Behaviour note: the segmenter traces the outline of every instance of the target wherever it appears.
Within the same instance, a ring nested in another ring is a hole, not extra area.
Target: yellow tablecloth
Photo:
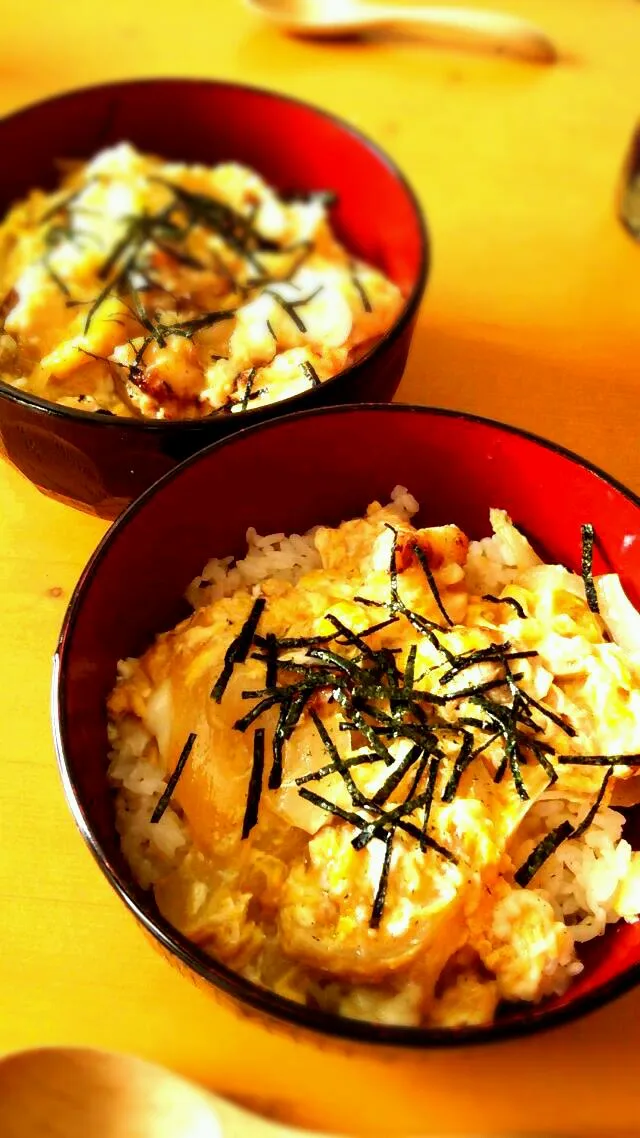
[[[31,4],[5,4],[2,15],[0,112],[68,87],[114,78],[157,75],[218,76],[278,88],[344,115],[384,145],[410,176],[426,209],[433,238],[433,272],[399,398],[473,410],[531,428],[582,452],[640,492],[637,414],[640,371],[640,250],[614,221],[614,197],[624,153],[640,110],[640,6],[632,0],[509,0],[509,8],[540,22],[563,48],[563,62],[549,69],[431,49],[414,41],[323,46],[291,41],[266,28],[233,0],[155,0],[154,5],[117,0],[101,5],[33,0]],[[50,658],[70,590],[106,525],[50,502],[8,467],[0,467],[0,1051],[48,1043],[87,1044],[137,1052],[292,1121],[356,1134],[541,1128],[564,1134],[639,1133],[640,991],[576,1025],[540,1037],[484,1049],[389,1056],[361,1049],[347,1057],[329,1044],[315,1047],[260,1028],[206,998],[151,950],[92,862],[67,813],[54,763],[48,712]]]

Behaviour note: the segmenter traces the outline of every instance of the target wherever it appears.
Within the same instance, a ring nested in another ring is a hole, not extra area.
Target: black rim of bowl
[[[518,1020],[497,1021],[487,1026],[452,1029],[392,1026],[351,1019],[295,1003],[249,981],[201,951],[160,915],[150,915],[112,864],[93,831],[76,792],[75,782],[67,763],[65,749],[66,725],[66,678],[63,671],[66,644],[71,639],[86,590],[112,542],[147,503],[186,468],[205,459],[213,451],[232,445],[247,435],[277,427],[284,419],[294,421],[326,415],[348,415],[364,411],[387,414],[425,414],[476,423],[531,441],[589,471],[640,509],[640,497],[600,468],[565,447],[526,430],[466,412],[412,404],[363,403],[310,409],[255,425],[203,448],[157,481],[123,512],[103,537],[81,575],[66,612],[54,658],[51,703],[52,726],[58,765],[66,799],[80,833],[113,888],[145,929],[172,957],[233,999],[276,1020],[332,1038],[381,1045],[428,1049],[491,1043],[525,1036],[576,1020],[620,997],[640,983],[640,960],[600,986],[560,1007],[547,1009],[543,1005],[534,1007]]]
[[[424,294],[431,265],[431,241],[425,215],[416,193],[405,174],[376,142],[344,119],[310,102],[255,85],[192,77],[156,77],[146,79],[118,81],[76,88],[59,95],[35,101],[0,118],[0,130],[3,122],[29,115],[44,105],[59,105],[95,91],[113,91],[170,84],[177,86],[205,87],[214,89],[241,90],[279,102],[299,106],[320,116],[333,123],[376,158],[402,187],[413,209],[419,233],[420,247],[420,264],[414,285],[397,319],[388,331],[374,343],[362,357],[325,381],[322,386],[328,390],[339,381],[348,380],[359,373],[383,347],[397,341],[416,314]],[[0,396],[43,413],[84,423],[92,423],[102,430],[131,428],[137,431],[199,431],[206,425],[218,423],[222,417],[216,414],[192,420],[159,420],[97,415],[93,412],[64,407],[0,381]],[[295,411],[309,393],[302,392],[266,406],[275,407],[283,414]],[[250,409],[235,417],[244,424],[258,423],[267,410],[263,407]]]

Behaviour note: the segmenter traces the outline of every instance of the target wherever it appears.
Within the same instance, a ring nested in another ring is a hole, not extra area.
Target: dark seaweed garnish
[[[250,613],[240,633],[230,644],[225,654],[223,669],[211,691],[211,697],[219,704],[229,681],[235,664],[244,662],[248,654],[262,613],[266,604],[265,598],[257,598],[254,603]]]
[[[373,306],[369,297],[357,273],[355,264],[352,262],[350,266],[351,270],[351,280],[359,295],[364,311],[370,314],[373,310]]]
[[[573,832],[571,824],[567,819],[545,837],[536,847],[515,874],[514,879],[519,886],[526,887],[541,867],[563,842],[572,836]]]
[[[253,828],[257,824],[264,769],[264,729],[258,728],[254,735],[253,760],[242,830],[242,839],[246,839]]]
[[[282,703],[280,715],[273,737],[273,760],[268,783],[269,789],[275,790],[281,786],[283,774],[283,752],[284,744],[291,736],[306,704],[313,693],[313,689],[307,688],[299,691],[289,700]]]
[[[265,638],[266,658],[266,670],[265,685],[267,689],[274,688],[277,686],[278,678],[278,650],[277,637],[272,633],[267,633]]]
[[[310,361],[302,361],[302,368],[307,379],[309,380],[311,387],[318,387],[321,382],[316,370]]]
[[[309,714],[332,761],[333,767],[342,777],[351,797],[352,801],[355,805],[364,805],[366,801],[353,779],[349,768],[340,754],[324,724],[312,709]]]
[[[497,644],[486,648],[469,651],[461,654],[456,663],[440,676],[439,682],[442,686],[447,683],[462,671],[479,663],[488,662],[496,662],[501,663],[507,660],[516,660],[536,657],[538,653],[534,650],[510,651],[507,643],[501,645]]]
[[[295,781],[297,786],[301,786],[313,781],[319,781],[336,772],[335,764],[332,761],[319,769],[299,777]],[[377,754],[366,754],[364,755],[358,755],[344,760],[345,765],[349,768],[363,765],[384,762]]]
[[[591,611],[596,614],[600,612],[596,588],[593,577],[593,550],[595,538],[594,526],[590,523],[586,523],[581,526],[582,549],[581,558],[581,570],[588,606]]]
[[[574,839],[581,837],[592,824],[604,798],[608,784],[613,772],[611,767],[606,771],[595,801],[583,820],[573,832],[572,837]]]
[[[176,786],[183,771],[197,737],[196,733],[190,733],[179,757],[177,764],[168,781],[164,791],[153,811],[150,818],[150,823],[156,823],[160,821],[168,806]]]
[[[412,547],[416,557],[424,573],[437,606],[448,626],[452,627],[454,623],[447,612],[444,606],[432,571],[428,561],[427,555],[420,545],[416,542]]]
[[[237,720],[234,724],[234,729],[243,732],[258,718],[271,707],[280,702],[280,697],[279,693],[269,694],[264,698],[255,704],[253,708],[245,715]]]
[[[561,765],[596,766],[614,766],[618,765],[634,767],[640,765],[640,754],[629,754],[625,755],[593,755],[571,756],[557,756],[557,762]]]
[[[301,797],[324,810],[329,814],[338,817],[352,825],[359,827],[362,821],[359,815],[354,812],[348,811],[344,809],[337,804],[310,790],[306,786],[302,786],[298,792]]]
[[[249,372],[246,379],[245,388],[241,404],[241,410],[246,411],[250,399],[255,378],[258,368],[252,367]]]
[[[379,927],[384,909],[388,885],[389,873],[391,864],[392,850],[395,833],[395,829],[391,828],[385,836],[385,841],[386,845],[384,858],[380,876],[374,900],[371,916],[369,922],[371,928],[376,929]]]
[[[500,597],[490,594],[484,594],[482,599],[501,604],[506,604],[512,606],[520,619],[526,619],[527,615],[523,607],[515,598],[507,596],[505,597]]]
[[[390,796],[398,787],[405,776],[421,757],[423,752],[420,744],[414,744],[400,761],[382,785],[376,792],[371,800],[373,804],[380,806],[384,805]]]
[[[304,306],[312,301],[319,293],[323,289],[323,285],[319,285],[314,291],[307,296],[299,298],[293,301],[288,301],[283,298],[278,291],[269,288],[265,288],[265,292],[272,296],[297,327],[300,332],[306,333],[307,329],[303,321],[299,315],[297,309]]]
[[[465,771],[475,757],[473,750],[473,737],[471,733],[463,731],[463,741],[454,764],[454,766],[448,781],[442,793],[442,801],[446,803],[452,801],[457,792],[460,780]]]

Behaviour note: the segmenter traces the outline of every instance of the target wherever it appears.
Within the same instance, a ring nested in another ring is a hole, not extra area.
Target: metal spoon
[[[495,12],[456,7],[406,7],[391,5],[372,5],[362,0],[245,0],[247,5],[288,32],[311,37],[340,37],[363,34],[368,31],[401,28],[422,29],[430,40],[447,46],[481,47],[531,61],[550,63],[556,59],[556,51],[548,36],[534,25],[520,18]]]

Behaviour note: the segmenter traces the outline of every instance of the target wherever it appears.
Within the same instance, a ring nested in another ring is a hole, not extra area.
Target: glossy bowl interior
[[[421,524],[456,522],[476,539],[487,534],[489,506],[503,506],[543,553],[579,571],[581,522],[592,521],[599,539],[594,571],[616,570],[636,604],[640,596],[640,502],[631,493],[574,456],[521,432],[462,414],[396,405],[321,410],[289,417],[247,431],[196,456],[147,493],[112,528],[88,566],[70,604],[56,659],[53,699],[54,731],[65,791],[79,827],[111,884],[157,942],[195,973],[245,1004],[279,1018],[333,1035],[417,1046],[486,1041],[555,1024],[593,1008],[640,980],[640,924],[617,926],[587,948],[584,971],[564,996],[537,1007],[510,1007],[494,1026],[448,1032],[367,1025],[298,1006],[253,985],[207,957],[172,928],[158,912],[150,895],[137,888],[119,850],[106,778],[106,698],[114,682],[117,659],[143,652],[156,632],[172,627],[187,609],[181,599],[185,587],[210,557],[242,552],[246,527],[254,524],[260,533],[302,531],[319,522],[332,523],[360,514],[372,499],[387,500],[395,483],[407,486],[421,503]],[[638,813],[627,822],[627,836],[639,848]]]
[[[428,241],[420,207],[402,174],[374,144],[342,121],[314,107],[280,95],[242,85],[209,81],[170,79],[110,84],[76,91],[40,103],[0,120],[0,152],[12,155],[0,173],[0,214],[33,187],[54,188],[58,180],[57,164],[61,158],[88,159],[102,148],[124,140],[169,159],[211,164],[232,159],[254,168],[281,192],[332,189],[339,197],[331,215],[337,234],[355,254],[380,268],[401,287],[407,302],[395,325],[359,362],[317,388],[264,408],[197,421],[165,423],[106,417],[59,407],[0,383],[0,451],[46,493],[111,518],[157,478],[204,445],[251,424],[302,407],[349,401],[391,399],[401,379],[428,267]]]

